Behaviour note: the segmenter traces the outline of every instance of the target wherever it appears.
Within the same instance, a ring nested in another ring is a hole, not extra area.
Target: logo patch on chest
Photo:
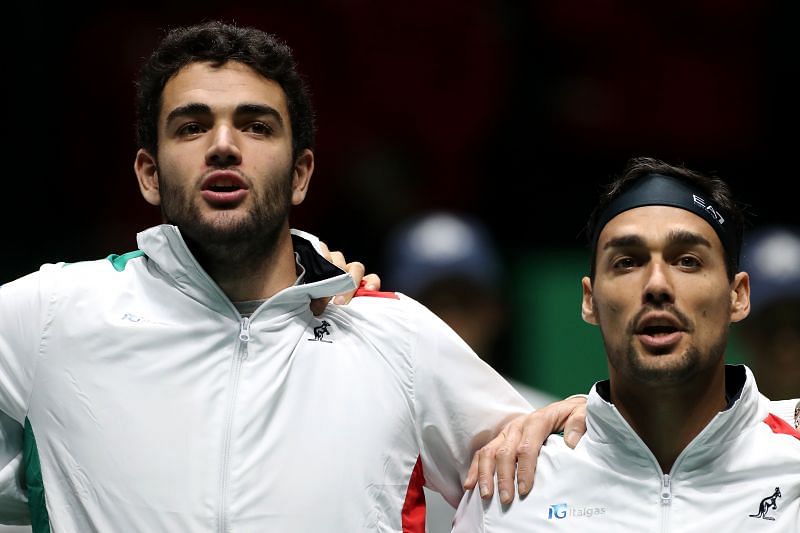
[[[549,506],[548,511],[548,520],[559,520],[571,518],[583,518],[587,519],[606,514],[606,507],[600,506],[578,506],[565,503],[557,503]]]
[[[313,333],[314,337],[306,339],[309,341],[314,341],[321,342],[332,343],[332,340],[327,340],[326,337],[331,335],[330,328],[332,327],[330,323],[324,320],[318,325],[313,328]]]
[[[772,510],[777,510],[778,508],[776,500],[782,496],[780,489],[776,487],[772,495],[762,499],[758,507],[758,512],[755,514],[750,514],[749,517],[759,518],[766,520],[775,521],[774,517],[767,515]]]

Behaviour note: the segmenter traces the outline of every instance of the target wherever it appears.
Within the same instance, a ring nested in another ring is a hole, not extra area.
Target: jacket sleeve
[[[42,272],[36,272],[0,287],[0,523],[14,524],[29,523],[29,513],[25,493],[20,482],[23,435],[23,426],[28,409],[28,404],[47,311],[47,303],[41,288]]]
[[[428,487],[439,492],[452,506],[456,507],[463,494],[462,484],[475,451],[494,437],[506,422],[519,415],[528,413],[534,410],[516,390],[493,369],[476,355],[462,339],[438,317],[420,305],[414,323],[417,334],[413,348],[414,374],[414,403],[417,437],[420,444],[423,473]]]

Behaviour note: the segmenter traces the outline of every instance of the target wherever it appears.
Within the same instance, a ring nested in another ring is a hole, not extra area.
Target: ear
[[[160,194],[156,159],[143,149],[139,149],[135,157],[134,169],[137,176],[140,188],[140,192],[147,202],[155,206],[160,205]]]
[[[598,325],[593,300],[593,293],[592,284],[590,278],[586,276],[584,276],[581,281],[582,285],[582,296],[581,315],[583,320],[588,323],[594,325]]]
[[[732,286],[731,295],[731,322],[739,322],[748,316],[750,311],[750,291],[749,276],[747,272],[740,272],[735,275]]]
[[[304,200],[310,183],[310,179],[314,169],[314,157],[313,152],[309,149],[304,149],[295,162],[292,178],[292,205],[300,205]]]

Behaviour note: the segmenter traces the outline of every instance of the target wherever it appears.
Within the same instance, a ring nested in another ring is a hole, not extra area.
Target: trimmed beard
[[[728,336],[724,331],[708,349],[708,353],[704,357],[699,348],[693,345],[688,346],[683,353],[672,355],[664,354],[640,355],[635,348],[634,331],[639,317],[652,308],[643,308],[625,329],[630,338],[630,342],[624,347],[615,348],[608,343],[603,335],[604,344],[609,362],[617,371],[641,383],[653,385],[675,385],[688,382],[691,378],[706,368],[711,361],[716,361],[723,357],[727,346]],[[667,309],[678,318],[679,322],[688,330],[694,331],[695,327],[683,313],[671,306],[666,306],[661,309]],[[667,364],[659,358],[668,358]],[[617,366],[624,361],[623,366]]]
[[[704,370],[711,362],[723,357],[727,344],[727,335],[723,334],[716,342],[709,347],[708,352],[704,357],[697,346],[691,345],[681,354],[669,355],[640,355],[635,348],[633,338],[623,349],[616,349],[605,342],[605,347],[610,364],[618,372],[640,383],[651,385],[675,385],[688,382],[691,378]],[[666,364],[661,364],[660,357],[671,358]],[[618,365],[624,361],[623,366]]]
[[[157,166],[161,201],[161,212],[165,221],[178,227],[190,250],[201,264],[230,265],[236,269],[244,268],[270,256],[274,250],[288,216],[291,204],[292,165],[279,178],[271,181],[263,193],[251,187],[249,194],[254,196],[253,207],[245,216],[234,219],[224,210],[217,212],[212,221],[203,218],[196,204],[184,194],[184,190],[172,184]]]

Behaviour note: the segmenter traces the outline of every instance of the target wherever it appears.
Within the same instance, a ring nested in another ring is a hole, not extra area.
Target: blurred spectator
[[[401,292],[416,299],[440,317],[462,337],[479,356],[500,372],[503,365],[503,356],[499,342],[506,325],[507,307],[502,294],[502,282],[503,270],[498,252],[486,228],[475,219],[446,212],[431,212],[413,219],[398,227],[390,236],[384,259],[385,270],[383,287],[388,290]],[[426,490],[427,515],[427,528],[430,533],[449,532],[455,510],[436,493]],[[533,407],[538,408],[558,399],[512,379],[505,377]]]
[[[385,257],[385,289],[398,291],[413,297],[434,312],[459,334],[479,356],[495,368],[502,367],[502,354],[498,353],[498,338],[505,325],[507,309],[501,290],[503,271],[499,255],[486,228],[474,219],[445,212],[433,212],[414,219],[396,229],[390,237]],[[553,396],[531,388],[506,377],[535,408],[556,400]]]
[[[751,315],[740,324],[739,332],[746,351],[745,355],[758,381],[760,391],[770,399],[800,398],[800,231],[797,227],[783,226],[767,226],[752,231],[745,236],[742,257],[742,269],[750,273],[751,293]]]

